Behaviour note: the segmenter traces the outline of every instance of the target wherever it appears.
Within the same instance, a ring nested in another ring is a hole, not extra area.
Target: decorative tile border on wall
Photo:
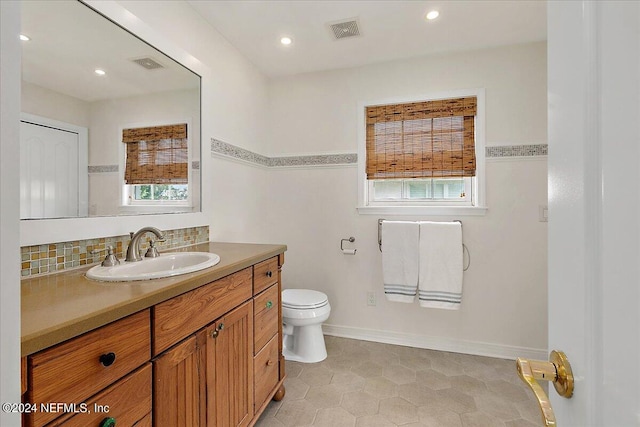
[[[548,144],[538,144],[536,145],[523,145],[501,146],[491,146],[485,147],[485,154],[486,158],[522,157],[545,156],[548,154]]]
[[[130,239],[129,235],[83,240],[21,247],[21,277],[30,276],[38,274],[50,273],[100,262],[104,259],[106,246],[112,246],[118,258],[123,258]],[[204,226],[181,229],[165,230],[165,242],[157,242],[156,246],[161,252],[169,249],[173,249],[199,243],[203,243],[209,241],[209,226]],[[151,237],[147,235],[142,246],[145,250]],[[101,250],[96,254],[90,254],[94,250]]]
[[[119,171],[119,165],[97,165],[93,166],[88,166],[88,173],[113,173]],[[195,159],[192,163],[192,170],[200,170],[200,161]]]
[[[274,157],[267,157],[233,145],[213,138],[211,140],[211,152],[217,154],[266,167],[296,167],[317,166],[338,165],[357,164],[357,153],[326,155],[317,155]],[[485,154],[487,158],[523,157],[546,156],[548,152],[548,144],[531,145],[491,146],[485,148]]]
[[[88,166],[88,173],[109,173],[118,172],[119,170],[119,166],[117,165],[98,165],[94,166]]]
[[[256,164],[267,167],[271,166],[269,158],[250,151],[213,138],[211,140],[211,152],[247,162]]]
[[[357,153],[318,155],[294,156],[272,157],[267,157],[216,139],[211,138],[211,152],[236,159],[266,167],[296,167],[319,166],[357,164]]]

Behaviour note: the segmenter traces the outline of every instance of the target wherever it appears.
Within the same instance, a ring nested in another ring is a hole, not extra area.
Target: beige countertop
[[[283,245],[228,243],[210,243],[191,246],[179,250],[186,251],[212,252],[220,255],[221,261],[215,266],[196,272],[168,278],[129,282],[101,282],[87,279],[84,274],[92,266],[54,274],[25,279],[21,283],[21,356],[26,356],[139,311],[284,252],[287,248]]]

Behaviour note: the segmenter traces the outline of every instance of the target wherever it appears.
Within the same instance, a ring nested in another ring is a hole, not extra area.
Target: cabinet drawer
[[[270,393],[279,381],[279,366],[278,343],[279,335],[275,335],[268,343],[254,358],[254,391],[255,395],[254,402],[254,411],[260,408]]]
[[[150,310],[145,310],[33,355],[28,357],[29,371],[27,398],[29,402],[38,404],[58,402],[70,404],[80,403],[135,369],[150,359]],[[41,425],[58,417],[60,413],[55,413],[39,411],[27,417],[28,425]]]
[[[279,294],[279,285],[272,285],[272,286],[254,298],[254,352],[257,354],[262,348],[278,331],[278,312],[280,303]]]
[[[57,420],[46,427],[60,426],[69,427],[100,427],[102,422],[107,418],[113,418],[117,425],[127,426],[144,425],[141,421],[145,419],[150,413],[152,408],[152,373],[151,364],[147,363],[144,367],[124,378],[86,402],[88,413],[80,413],[70,417],[63,417],[65,420]]]
[[[221,316],[252,297],[252,268],[249,267],[238,272],[154,306],[153,327],[153,334],[154,338],[153,349],[154,356],[205,326],[213,320]]]
[[[253,294],[255,295],[261,292],[268,287],[274,284],[278,281],[278,257],[274,257],[254,265],[254,285]]]

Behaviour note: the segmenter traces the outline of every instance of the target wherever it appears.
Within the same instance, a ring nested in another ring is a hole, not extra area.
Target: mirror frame
[[[207,112],[211,111],[211,104],[206,95],[211,79],[211,70],[196,58],[151,27],[124,7],[112,0],[79,0],[84,4],[135,35],[172,58],[201,77],[201,91],[200,174],[200,212],[188,213],[152,214],[124,216],[51,219],[29,220],[20,220],[20,245],[25,246],[125,235],[142,227],[151,225],[163,230],[176,229],[211,225],[209,219],[211,199],[205,190],[204,183],[208,182],[210,162],[211,157],[204,143],[205,135],[211,135],[211,130],[202,118],[207,116]]]

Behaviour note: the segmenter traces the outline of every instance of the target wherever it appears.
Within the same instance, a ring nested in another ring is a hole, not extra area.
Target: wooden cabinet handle
[[[275,361],[269,359],[266,364],[268,366],[273,366],[275,363]]]
[[[111,417],[106,417],[108,418],[103,419],[99,425],[99,427],[115,427],[116,425],[116,419]]]
[[[116,354],[112,352],[108,352],[110,353],[102,354],[99,359],[99,360],[102,365],[106,367],[110,366],[111,365],[115,362],[116,358]]]

